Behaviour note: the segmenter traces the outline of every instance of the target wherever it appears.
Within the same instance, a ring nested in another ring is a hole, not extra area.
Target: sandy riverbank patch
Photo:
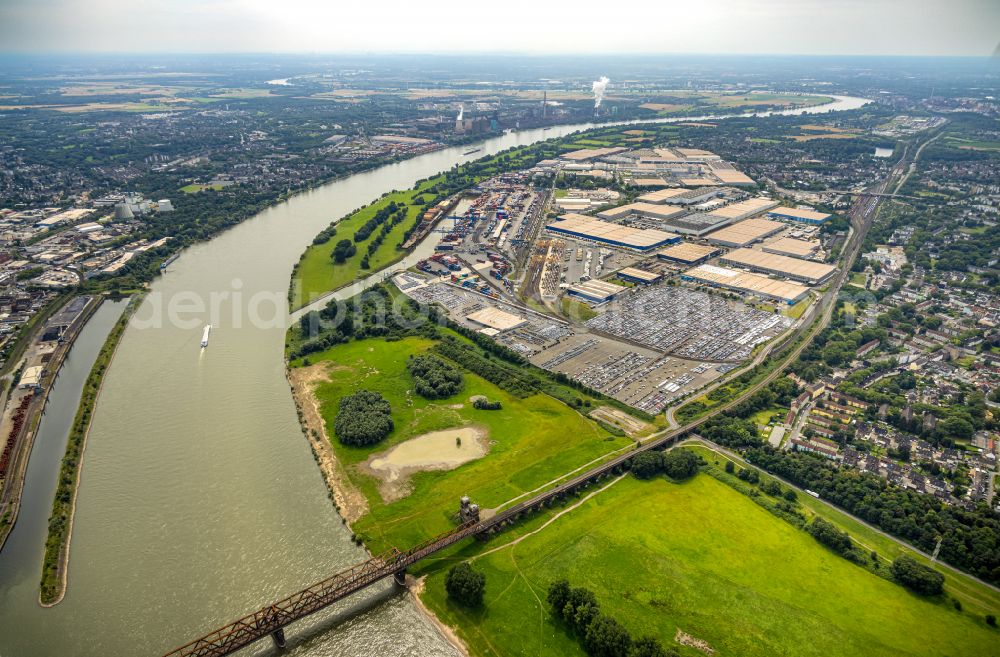
[[[320,410],[320,405],[314,393],[316,385],[330,381],[330,371],[347,368],[325,361],[314,365],[288,369],[287,374],[303,428],[312,448],[325,480],[341,515],[349,524],[368,512],[368,504],[364,496],[350,481],[342,466],[335,457]]]
[[[452,470],[465,463],[481,458],[489,451],[488,432],[483,426],[470,425],[462,427],[426,433],[401,443],[383,452],[374,454],[361,466],[364,471],[380,480],[380,493],[387,502],[404,497],[410,492],[409,476],[416,472],[436,470]]]

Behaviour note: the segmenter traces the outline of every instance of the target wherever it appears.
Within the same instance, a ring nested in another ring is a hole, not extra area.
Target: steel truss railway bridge
[[[785,366],[793,361],[811,341],[811,337],[829,322],[838,293],[848,276],[874,218],[878,206],[890,185],[902,176],[904,164],[912,159],[909,147],[887,179],[856,198],[849,213],[853,231],[843,251],[845,255],[839,272],[820,301],[811,319],[769,349],[769,356],[789,349],[788,354],[782,354],[782,362],[759,381],[733,399],[716,407],[709,414],[675,429],[665,430],[646,442],[595,467],[590,470],[484,519],[462,517],[464,521],[455,529],[405,551],[395,549],[353,566],[311,586],[239,619],[169,653],[164,657],[219,657],[231,654],[269,636],[279,648],[285,645],[284,627],[390,577],[399,585],[403,584],[407,568],[423,559],[470,537],[486,538],[525,517],[602,480],[624,472],[633,456],[643,451],[667,449],[680,441],[710,418],[733,407],[761,389],[783,373]]]

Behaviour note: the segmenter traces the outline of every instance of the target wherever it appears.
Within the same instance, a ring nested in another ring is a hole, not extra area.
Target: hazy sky
[[[691,53],[889,54],[912,55],[990,55],[1000,39],[1000,0],[635,0],[631,2],[539,0],[75,0],[0,0],[0,50],[26,52],[58,51],[91,52],[360,52]]]

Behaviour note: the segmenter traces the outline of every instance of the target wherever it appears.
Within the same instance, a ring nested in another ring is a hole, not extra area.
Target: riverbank
[[[104,376],[115,355],[131,316],[141,299],[141,295],[133,298],[111,331],[100,351],[87,379],[69,436],[52,507],[39,587],[39,604],[44,607],[50,607],[59,603],[66,594],[72,528],[85,449],[96,404],[103,386]]]
[[[363,493],[351,484],[343,466],[335,456],[320,410],[319,402],[314,393],[315,386],[322,382],[329,381],[329,370],[333,363],[325,362],[298,368],[286,367],[286,373],[303,433],[309,442],[315,459],[320,469],[329,493],[346,526],[352,529],[351,524],[368,512],[368,503]]]
[[[34,399],[27,410],[22,436],[17,437],[14,441],[22,443],[14,448],[15,454],[3,492],[4,503],[0,517],[0,551],[2,551],[8,537],[13,530],[19,513],[21,497],[23,493],[25,473],[27,469],[41,417],[48,403],[49,394],[65,359],[82,329],[104,300],[93,296],[63,335],[63,339],[52,354],[47,364],[47,381],[42,394]],[[53,307],[49,313],[36,325],[25,343],[25,348],[43,331],[48,317],[55,313],[56,309],[64,307],[71,302],[72,296],[66,304]],[[9,394],[14,392],[13,387],[5,396],[5,403],[9,398]]]
[[[303,432],[309,443],[331,498],[346,527],[353,532],[352,523],[368,512],[368,504],[364,494],[350,483],[342,463],[336,458],[319,409],[319,402],[314,393],[315,386],[329,379],[328,369],[333,366],[328,361],[319,364],[297,368],[286,367],[286,374]],[[416,609],[461,656],[469,657],[469,650],[458,634],[425,605],[421,597],[426,577],[415,579],[411,576],[406,576],[406,588]]]

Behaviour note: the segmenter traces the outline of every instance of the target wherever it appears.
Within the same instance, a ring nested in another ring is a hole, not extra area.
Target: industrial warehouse
[[[702,265],[683,273],[682,278],[686,280],[692,280],[714,286],[724,287],[738,292],[754,294],[763,298],[791,305],[807,297],[810,289],[796,283],[781,281],[756,274],[712,265]]]
[[[770,242],[763,244],[761,248],[764,252],[773,254],[790,256],[798,258],[807,259],[812,258],[816,253],[820,245],[816,242],[787,237],[781,237]]]
[[[723,246],[734,247],[744,247],[771,236],[785,229],[785,225],[779,222],[758,218],[744,220],[711,233],[707,237],[709,242]]]
[[[395,278],[401,290],[416,301],[443,306],[453,321],[487,336],[543,368],[554,371],[638,409],[657,414],[674,401],[695,393],[747,360],[756,346],[786,333],[806,311],[814,296],[809,288],[828,282],[836,268],[821,261],[839,237],[809,222],[818,219],[796,208],[787,218],[777,199],[748,193],[736,187],[750,179],[712,153],[695,148],[581,149],[523,170],[482,181],[468,193],[439,202],[439,211],[423,228],[444,234],[435,247],[437,253],[416,265],[421,274],[402,273]],[[660,188],[636,196],[617,182]]]
[[[720,249],[711,246],[688,243],[683,243],[665,248],[657,253],[657,257],[665,261],[687,265],[696,265],[716,256],[721,252]]]
[[[570,213],[560,216],[557,222],[547,225],[546,230],[568,236],[640,251],[645,251],[668,244],[679,242],[682,238],[678,235],[654,229],[643,229],[624,226],[584,215]]]
[[[719,195],[722,191],[717,188],[702,187],[694,189],[672,188],[664,189],[651,192],[639,196],[637,200],[644,203],[688,205],[705,202]]]
[[[568,289],[568,293],[572,296],[578,297],[590,303],[597,304],[604,303],[613,299],[619,294],[626,291],[627,288],[600,280],[591,280],[576,284]]]
[[[662,279],[662,275],[652,272],[632,267],[626,267],[617,272],[618,278],[630,282],[641,284],[651,284],[657,282]]]
[[[822,263],[807,261],[780,255],[769,254],[764,252],[746,248],[742,248],[730,252],[720,258],[720,262],[734,265],[755,271],[780,276],[811,285],[817,285],[823,283],[833,276],[836,270],[834,266]]]
[[[815,225],[824,224],[832,215],[809,209],[782,207],[777,207],[769,212],[769,216],[778,219],[790,220]]]
[[[640,202],[636,202],[607,210],[597,213],[597,217],[609,220],[617,220],[631,216],[639,216],[662,220],[666,220],[686,213],[686,210],[680,208],[666,207],[661,204],[656,204]]]

